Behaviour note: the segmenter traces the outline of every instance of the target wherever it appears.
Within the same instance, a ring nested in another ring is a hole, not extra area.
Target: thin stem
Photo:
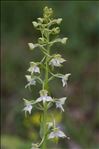
[[[46,138],[47,130],[46,126],[47,120],[47,106],[45,102],[44,106],[43,117],[43,130],[44,136],[43,137],[44,139],[42,144],[41,149],[47,149],[47,136]],[[48,90],[48,86],[49,72],[49,67],[48,69],[49,65],[48,67],[49,56],[49,52],[50,48],[49,44],[48,44],[46,52],[47,52],[46,55],[45,69],[45,79],[43,85],[43,89]],[[49,35],[48,33],[47,39],[47,43],[49,43]],[[45,51],[45,48],[44,49]]]
[[[46,129],[47,115],[47,111],[46,102],[44,105],[43,119],[43,124],[44,138],[45,138],[42,145],[42,149],[46,149],[47,140],[46,135]],[[43,85],[43,89],[49,90],[48,89],[48,57],[46,57],[46,68],[45,72],[46,70],[45,75],[45,80]]]
[[[47,112],[46,107],[44,108],[43,117],[43,127],[44,139],[42,145],[42,149],[46,149],[47,142],[46,141],[46,124]],[[46,105],[45,104],[45,106],[46,106]]]

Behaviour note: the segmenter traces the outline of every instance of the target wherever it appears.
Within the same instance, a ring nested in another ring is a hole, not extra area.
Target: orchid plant
[[[38,83],[37,82],[41,84],[41,89],[39,92],[39,96],[37,99],[33,100],[23,99],[25,104],[25,106],[23,110],[25,111],[25,114],[31,114],[32,110],[32,109],[36,108],[36,109],[41,111],[40,128],[40,135],[41,141],[38,143],[33,143],[31,149],[47,149],[47,140],[62,138],[68,138],[62,130],[60,130],[59,126],[58,128],[54,118],[52,118],[53,120],[49,122],[50,121],[47,121],[48,112],[52,106],[54,106],[64,112],[64,110],[63,105],[64,105],[67,98],[65,97],[60,98],[56,98],[51,96],[49,90],[49,82],[53,80],[55,78],[59,78],[62,82],[63,87],[67,86],[68,77],[70,76],[70,73],[64,75],[59,73],[55,73],[55,67],[61,67],[62,65],[66,60],[59,54],[51,54],[52,46],[56,43],[66,44],[67,38],[58,38],[57,35],[59,34],[60,30],[59,26],[58,28],[57,26],[61,24],[62,20],[62,18],[54,19],[53,16],[53,12],[52,8],[45,7],[43,11],[43,16],[42,18],[38,18],[37,21],[33,21],[32,23],[35,28],[41,33],[41,37],[38,38],[38,42],[36,43],[28,43],[30,50],[35,50],[33,49],[39,48],[43,54],[43,56],[40,62],[33,62],[35,61],[30,62],[30,66],[27,71],[29,72],[29,75],[26,75],[27,83],[25,87],[26,88],[33,86],[34,86]],[[42,73],[43,71],[43,75]]]

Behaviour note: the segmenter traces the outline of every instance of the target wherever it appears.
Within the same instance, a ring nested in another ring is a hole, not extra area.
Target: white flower
[[[28,82],[28,83],[25,87],[25,88],[31,85],[35,85],[36,83],[35,79],[30,77],[32,76],[31,75],[27,75],[25,76]]]
[[[62,78],[63,87],[68,84],[67,83],[68,77],[72,74],[69,73],[67,74],[66,74],[60,78]]]
[[[43,103],[51,101],[53,101],[52,97],[51,97],[47,95],[48,91],[46,90],[41,90],[40,92],[40,96],[41,97],[37,98],[36,102],[40,102],[43,101]]]
[[[59,108],[64,112],[63,106],[61,105],[64,105],[66,98],[67,97],[63,97],[63,98],[56,99],[55,104],[56,102],[56,108]]]
[[[59,138],[65,138],[67,136],[60,130],[58,129],[60,128],[54,128],[56,129],[52,129],[54,130],[49,134],[48,139]]]
[[[30,112],[28,113],[31,114],[32,106],[31,104],[27,104],[24,108],[23,110],[26,112]]]
[[[25,99],[23,99],[25,103],[25,106],[23,110],[26,112],[24,113],[29,112],[30,115],[31,113],[32,107],[31,102]]]
[[[37,63],[31,62],[30,63],[30,68],[27,70],[33,74],[35,72],[36,73],[40,73],[40,70],[38,66],[37,67]]]
[[[66,60],[62,58],[60,54],[57,54],[53,56],[55,57],[51,59],[49,63],[49,65],[56,66],[56,67],[60,67],[62,65],[60,64],[66,61]]]

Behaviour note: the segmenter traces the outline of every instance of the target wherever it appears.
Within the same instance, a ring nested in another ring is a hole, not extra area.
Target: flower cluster
[[[40,128],[41,138],[41,142],[36,144],[32,144],[32,148],[30,149],[46,149],[46,140],[48,139],[61,138],[59,137],[63,138],[68,137],[59,129],[61,128],[57,127],[56,128],[55,119],[54,122],[47,122],[47,119],[48,111],[54,104],[58,111],[59,108],[61,112],[64,112],[64,108],[63,105],[64,105],[67,98],[67,97],[58,98],[52,97],[51,97],[49,93],[49,89],[48,85],[50,81],[52,81],[55,77],[61,79],[63,86],[63,87],[67,86],[68,77],[70,76],[70,73],[64,74],[65,75],[61,74],[55,73],[55,67],[61,67],[64,62],[66,62],[66,60],[59,54],[51,54],[51,52],[53,44],[57,43],[66,44],[67,38],[57,38],[58,33],[59,35],[60,29],[57,25],[60,25],[61,21],[62,23],[62,18],[54,19],[53,16],[53,12],[52,8],[45,7],[44,9],[43,16],[42,18],[38,18],[37,21],[33,21],[32,23],[35,28],[41,33],[41,37],[38,38],[38,42],[36,43],[28,43],[30,50],[33,50],[37,48],[38,47],[44,55],[40,61],[41,62],[30,62],[30,66],[27,71],[30,73],[25,76],[27,80],[26,88],[29,87],[34,86],[38,83],[37,82],[41,84],[41,90],[39,91],[39,95],[37,99],[33,100],[31,100],[23,99],[25,104],[24,110],[26,115],[27,113],[31,114],[32,112],[33,107],[42,111],[41,121],[40,124],[41,124]],[[45,76],[42,75],[42,68],[43,70]],[[52,36],[52,41],[51,39]]]

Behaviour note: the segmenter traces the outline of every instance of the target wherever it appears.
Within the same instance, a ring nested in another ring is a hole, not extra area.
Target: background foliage
[[[33,27],[31,22],[38,17],[42,16],[42,10],[46,5],[53,8],[56,17],[62,17],[63,21],[61,27],[61,37],[67,36],[69,39],[66,46],[61,49],[57,46],[52,50],[59,49],[59,53],[63,55],[63,56],[67,61],[62,69],[61,67],[61,72],[66,73],[71,72],[68,89],[65,88],[63,89],[60,82],[56,80],[51,84],[50,84],[53,95],[57,97],[68,96],[68,99],[65,108],[65,112],[63,116],[55,111],[54,111],[57,122],[61,122],[62,126],[67,134],[71,137],[71,141],[63,140],[59,142],[61,149],[66,149],[64,148],[73,149],[98,149],[99,147],[99,91],[99,74],[98,70],[99,64],[99,2],[97,1],[27,1],[1,1],[1,48],[2,52],[1,59],[2,64],[1,68],[2,82],[1,81],[2,97],[1,105],[2,111],[2,149],[5,147],[5,149],[11,149],[14,145],[14,149],[21,149],[30,148],[31,141],[38,139],[39,124],[39,120],[40,114],[34,111],[32,116],[25,119],[22,111],[23,105],[22,97],[33,97],[33,98],[38,96],[37,91],[39,90],[39,86],[31,92],[27,91],[24,87],[26,85],[26,81],[24,76],[31,60],[38,60],[41,56],[38,50],[33,53],[28,49],[27,43],[32,41],[36,42],[36,40],[39,34]],[[54,147],[55,148],[53,144],[50,148]],[[56,148],[58,147],[56,144]]]

